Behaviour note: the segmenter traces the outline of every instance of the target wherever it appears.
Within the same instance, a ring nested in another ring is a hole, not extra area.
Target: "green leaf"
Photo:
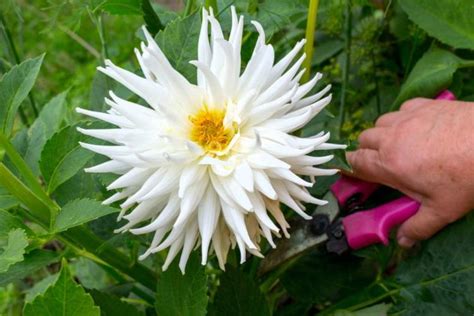
[[[409,18],[417,24],[429,34],[444,43],[457,48],[461,48],[474,49],[474,19],[472,18],[473,10],[473,3],[469,0],[415,0],[400,0],[399,2],[404,11],[408,14]]]
[[[200,12],[199,10],[188,17],[174,20],[167,25],[165,29],[159,32],[156,37],[156,41],[174,68],[192,82],[196,82],[196,67],[188,63],[189,61],[197,58],[197,46],[201,21]]]
[[[11,132],[16,114],[21,104],[28,95],[35,82],[41,66],[44,56],[42,55],[33,59],[28,59],[18,65],[13,66],[10,71],[4,75],[0,81],[0,132],[1,132],[8,136]]]
[[[25,305],[24,312],[25,316],[49,315],[86,316],[100,316],[100,309],[94,305],[94,301],[90,295],[86,293],[84,289],[73,280],[67,265],[63,264],[60,274],[56,282],[49,287],[43,294],[36,297],[32,302]]]
[[[95,10],[101,9],[111,14],[118,15],[140,15],[141,13],[140,4],[140,0],[104,0]]]
[[[56,132],[57,132],[66,114],[66,98],[68,91],[66,91],[52,98],[44,107],[38,117],[28,131],[28,146],[24,158],[27,163],[33,171],[35,175],[39,175],[39,161],[41,152],[47,140]]]
[[[383,303],[366,308],[362,309],[353,312],[347,311],[339,310],[335,312],[334,316],[382,316],[387,315],[388,310],[390,309],[391,305]]]
[[[44,294],[44,293],[50,286],[56,282],[59,276],[59,273],[49,275],[40,281],[34,284],[32,288],[26,291],[25,302],[31,302],[39,295]]]
[[[164,316],[193,316],[206,315],[206,307],[208,302],[207,291],[207,278],[205,272],[204,266],[200,265],[198,257],[194,252],[189,259],[186,268],[186,272],[183,276],[176,261],[170,265],[169,269],[162,273],[158,281],[157,292],[156,309],[158,314]]]
[[[0,186],[0,209],[8,210],[9,209],[19,205],[19,203],[17,199],[9,193],[8,192],[4,187]]]
[[[143,12],[143,16],[146,26],[148,30],[153,36],[157,34],[160,30],[164,28],[164,27],[157,14],[154,10],[150,2],[150,0],[142,0],[141,3],[141,7]]]
[[[403,102],[411,98],[418,97],[432,97],[441,91],[449,87],[451,83],[454,74],[459,67],[472,64],[472,62],[466,61],[447,51],[439,49],[432,49],[426,53],[417,63],[402,86],[399,94],[392,106],[392,110],[398,109]]]
[[[472,245],[474,241],[474,216],[470,215],[465,219],[450,226],[425,243],[420,253],[401,264],[397,270],[395,275],[400,291],[401,300],[397,300],[394,307],[399,310],[403,310],[403,315],[472,315],[474,303],[474,249]]]
[[[20,228],[20,229],[24,230],[27,235],[32,235],[33,233],[23,222],[20,218],[15,216],[4,210],[0,209],[0,238],[8,238],[10,231],[16,228]]]
[[[87,199],[82,199],[80,200],[75,200],[70,202],[63,207],[56,218],[53,229],[55,233],[59,232],[64,231],[73,227],[84,224],[91,221],[106,215],[120,211],[117,209],[109,206],[103,205],[98,201]]]
[[[102,316],[144,316],[144,312],[139,312],[135,307],[130,304],[121,301],[119,297],[106,293],[97,290],[93,290],[89,292],[95,302],[100,308]]]
[[[40,167],[43,176],[48,184],[47,190],[50,194],[60,185],[72,177],[83,168],[86,163],[94,156],[94,153],[81,147],[79,141],[88,142],[92,141],[92,137],[83,135],[76,130],[77,126],[73,126],[67,126],[54,135],[47,141],[41,154]]]
[[[0,273],[0,286],[4,286],[16,280],[21,279],[50,264],[57,261],[61,258],[61,254],[56,252],[41,250],[34,250],[23,256],[24,260],[9,267],[8,272]]]
[[[259,288],[259,285],[250,277],[239,270],[229,265],[226,272],[220,277],[220,284],[213,302],[209,309],[209,315],[243,316],[252,315],[257,315],[261,316],[270,315],[269,306]]]
[[[307,1],[303,0],[265,0],[258,8],[257,21],[259,21],[262,25],[268,38],[269,38],[275,33],[293,24],[293,21],[299,16],[306,16],[308,5]]]
[[[3,247],[3,251],[0,255],[0,273],[6,272],[10,266],[16,263],[23,261],[24,257],[25,250],[28,245],[27,235],[23,229],[13,229],[8,234],[7,246]]]
[[[340,299],[370,284],[376,277],[374,269],[370,262],[354,257],[344,257],[330,256],[326,253],[314,252],[299,259],[290,269],[285,272],[281,278],[281,282],[290,295],[295,299],[299,301],[303,301],[312,302],[316,304],[322,304]]]

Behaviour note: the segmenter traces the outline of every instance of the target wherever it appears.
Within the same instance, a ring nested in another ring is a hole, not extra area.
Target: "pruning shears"
[[[260,273],[263,274],[297,257],[303,253],[318,246],[325,245],[327,252],[341,254],[351,250],[358,250],[374,244],[380,244],[389,245],[389,236],[391,229],[403,223],[418,211],[421,204],[405,195],[370,209],[363,208],[364,203],[372,196],[374,192],[381,188],[381,184],[373,183],[342,175],[330,188],[323,198],[329,203],[316,208],[310,221],[300,221],[296,226],[289,239],[283,240],[264,259],[260,268]],[[446,90],[438,95],[436,99],[445,100],[455,100],[455,96],[450,91]]]

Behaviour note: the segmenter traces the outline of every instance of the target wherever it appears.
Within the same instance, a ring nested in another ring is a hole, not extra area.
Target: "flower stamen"
[[[195,114],[189,116],[189,120],[192,124],[190,135],[190,139],[202,147],[206,152],[215,153],[220,152],[226,149],[235,134],[235,128],[225,128],[224,124],[225,112],[224,110],[214,109],[210,109],[206,106],[204,106]]]

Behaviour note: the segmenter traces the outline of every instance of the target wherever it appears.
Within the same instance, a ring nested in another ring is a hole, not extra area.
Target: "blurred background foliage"
[[[259,258],[251,258],[242,266],[238,265],[236,255],[232,252],[226,273],[219,271],[213,260],[204,269],[193,256],[183,277],[174,265],[165,274],[158,271],[164,257],[163,252],[145,261],[144,265],[159,276],[156,293],[116,271],[115,267],[99,259],[110,248],[120,249],[133,271],[138,255],[149,241],[131,234],[114,235],[116,209],[106,209],[94,200],[109,196],[104,187],[114,178],[83,173],[83,166],[95,164],[101,160],[74,147],[81,138],[75,131],[75,125],[83,119],[74,112],[76,106],[98,110],[105,109],[103,99],[109,89],[116,89],[121,96],[139,101],[128,91],[95,71],[105,58],[132,71],[139,71],[133,51],[142,39],[140,27],[146,24],[174,66],[190,79],[194,80],[194,68],[186,62],[195,57],[201,6],[210,4],[218,8],[218,17],[226,32],[230,29],[229,7],[234,4],[246,18],[242,55],[244,63],[249,59],[257,34],[250,23],[253,18],[261,22],[279,58],[289,51],[305,34],[309,0],[229,0],[207,1],[87,0],[2,0],[0,5],[1,31],[0,75],[5,74],[22,61],[46,53],[34,88],[22,103],[11,133],[13,145],[64,212],[98,208],[101,212],[49,233],[31,220],[26,221],[28,210],[4,187],[0,187],[0,245],[4,250],[0,254],[0,263],[13,238],[24,241],[16,257],[8,265],[0,266],[0,315],[59,315],[60,311],[45,311],[44,306],[53,305],[55,297],[65,294],[66,315],[223,315],[451,315],[470,315],[474,310],[474,233],[472,216],[451,226],[410,253],[403,252],[393,244],[388,247],[373,247],[339,257],[315,250],[276,275],[258,275]],[[450,88],[459,99],[474,101],[474,21],[474,6],[471,0],[319,0],[311,73],[321,72],[325,75],[319,86],[332,83],[333,103],[300,132],[305,136],[324,130],[332,131],[332,140],[355,146],[358,133],[371,126],[379,115],[396,108],[407,99],[418,96],[432,97],[445,88]],[[93,250],[77,247],[59,232],[68,232],[73,225],[87,226],[101,241]],[[57,157],[59,145],[76,153],[80,159],[70,163],[59,176],[49,171],[68,157]],[[311,193],[322,196],[335,177],[320,180]],[[3,161],[21,179],[21,171],[10,156]],[[333,162],[339,167],[347,167],[342,157]]]

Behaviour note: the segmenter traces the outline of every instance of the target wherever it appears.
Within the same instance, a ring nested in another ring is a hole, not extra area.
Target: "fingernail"
[[[410,248],[415,244],[415,240],[413,240],[409,238],[403,236],[398,238],[398,243],[401,247],[406,248]]]

